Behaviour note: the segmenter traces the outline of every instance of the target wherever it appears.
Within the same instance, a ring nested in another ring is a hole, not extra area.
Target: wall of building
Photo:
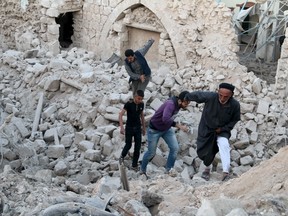
[[[72,37],[73,46],[81,47],[96,53],[96,57],[100,60],[107,60],[113,53],[122,56],[125,49],[129,47],[135,48],[142,44],[150,37],[154,37],[156,40],[152,48],[154,56],[148,58],[157,60],[158,64],[155,63],[155,67],[166,64],[172,68],[176,68],[188,65],[197,65],[203,69],[207,69],[216,70],[220,73],[228,70],[243,70],[239,65],[234,63],[237,58],[236,53],[239,49],[236,43],[236,36],[231,21],[231,12],[229,8],[225,7],[223,3],[218,4],[215,0],[184,0],[180,1],[168,0],[159,0],[155,1],[147,0],[85,0],[73,0],[54,1],[48,0],[30,1],[26,11],[20,13],[19,7],[20,2],[16,0],[9,0],[13,7],[1,2],[3,12],[8,7],[15,12],[23,24],[30,23],[31,27],[30,29],[33,34],[37,34],[39,43],[54,55],[60,52],[59,37],[59,25],[55,22],[55,18],[61,14],[67,12],[73,12],[73,23],[74,33]],[[5,45],[11,48],[16,47],[19,41],[4,37]],[[14,22],[15,18],[7,14],[2,16],[2,20],[7,23],[7,18]],[[13,35],[19,24],[15,24],[9,29],[9,33]],[[2,25],[1,29],[8,27]],[[23,30],[22,34],[30,28]]]
[[[123,57],[123,53],[126,48],[136,49],[152,36],[156,41],[146,56],[153,67],[158,67],[162,64],[168,64],[172,69],[192,65],[195,70],[205,70],[208,79],[209,73],[216,72],[230,79],[233,75],[246,69],[237,63],[236,53],[239,49],[236,43],[236,36],[231,23],[231,11],[225,5],[214,0],[184,0],[180,1],[168,0],[159,0],[155,1],[145,0],[66,0],[59,1],[52,0],[8,0],[0,2],[0,50],[15,49],[24,51],[32,49],[43,49],[56,56],[61,50],[59,42],[59,26],[54,19],[60,15],[69,12],[73,13],[74,30],[72,38],[73,43],[71,46],[81,47],[95,52],[98,60],[106,60],[114,53]],[[288,96],[287,81],[287,43],[285,40],[281,50],[281,56],[278,62],[275,90],[284,97]],[[265,56],[268,52],[263,46]]]
[[[3,1],[0,1],[0,20],[1,18],[0,27],[0,48],[4,49],[18,49],[22,50],[25,49],[39,46],[40,42],[38,38],[38,34],[41,30],[41,23],[40,19],[42,15],[41,14],[41,8],[37,0],[30,0],[29,5],[23,4],[26,2],[17,0],[7,0]],[[25,40],[20,36],[26,33]],[[17,39],[20,43],[16,44]]]
[[[285,33],[286,40],[284,40],[284,42],[281,48],[281,55],[278,61],[278,67],[277,67],[275,87],[274,89],[276,93],[277,93],[282,97],[280,98],[285,98],[287,101],[288,93],[288,70],[287,72],[288,64],[287,60],[288,56],[288,39],[287,41],[288,34],[288,30],[286,27],[286,35]]]
[[[262,4],[260,8],[261,12],[259,18],[260,22],[259,25],[258,34],[256,58],[263,59],[268,62],[274,62],[278,60],[280,56],[280,45],[279,38],[285,34],[285,30],[287,26],[287,13],[284,11],[288,11],[288,5],[279,1],[274,1],[270,0],[263,4]]]
[[[214,0],[178,1],[168,1],[131,0],[127,1],[111,1],[105,5],[85,2],[83,8],[83,14],[81,25],[85,24],[90,27],[81,32],[81,36],[76,39],[81,42],[82,46],[88,49],[94,50],[100,55],[100,59],[106,60],[113,52],[122,55],[123,51],[128,45],[130,41],[128,27],[150,31],[159,34],[158,48],[159,58],[160,62],[166,62],[177,67],[189,64],[194,64],[199,63],[208,67],[218,69],[220,68],[227,69],[230,60],[238,58],[234,55],[238,48],[236,41],[235,32],[231,24],[231,11],[222,4],[217,4]],[[92,28],[94,26],[102,31],[97,31]],[[81,28],[79,25],[74,28]],[[147,39],[143,37],[143,42]],[[175,59],[170,56],[172,54]]]

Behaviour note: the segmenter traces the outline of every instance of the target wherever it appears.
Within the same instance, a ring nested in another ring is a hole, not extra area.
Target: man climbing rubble
[[[197,153],[199,157],[203,161],[206,168],[202,174],[202,178],[209,181],[210,175],[210,167],[218,151],[219,151],[223,170],[223,174],[222,181],[225,181],[229,179],[230,162],[230,148],[228,139],[229,139],[231,135],[231,131],[235,125],[240,119],[240,106],[239,102],[235,99],[233,97],[235,87],[231,84],[227,83],[220,83],[218,92],[211,92],[197,91],[189,93],[185,96],[185,100],[192,101],[199,103],[205,103],[200,122],[198,127],[197,148]]]
[[[141,90],[144,92],[151,78],[151,70],[144,56],[148,51],[154,42],[154,39],[149,39],[142,48],[141,48],[134,52],[132,49],[127,49],[125,52],[126,59],[125,60],[125,68],[130,77],[129,82],[133,82],[131,84],[133,95],[134,96],[135,95],[137,90]]]

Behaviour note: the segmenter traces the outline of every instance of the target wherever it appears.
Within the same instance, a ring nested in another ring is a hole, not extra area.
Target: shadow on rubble
[[[243,50],[243,48],[240,48],[240,50],[237,54],[239,58],[239,63],[242,65],[247,67],[247,71],[250,72],[252,71],[258,77],[263,80],[267,82],[267,84],[274,84],[275,82],[275,78],[278,64],[277,61],[273,62],[268,62],[263,59],[259,58],[257,58],[254,50]]]
[[[113,53],[110,58],[109,58],[104,62],[111,63],[112,68],[117,62],[118,65],[122,65],[124,62],[121,58],[121,57],[114,53]]]

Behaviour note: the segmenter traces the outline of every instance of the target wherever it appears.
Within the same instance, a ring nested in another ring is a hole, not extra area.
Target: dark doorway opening
[[[68,48],[73,42],[71,38],[74,32],[73,27],[74,22],[73,21],[73,14],[72,12],[68,12],[66,13],[61,14],[55,19],[56,21],[56,23],[60,25],[59,30],[59,42],[61,47],[64,48]]]

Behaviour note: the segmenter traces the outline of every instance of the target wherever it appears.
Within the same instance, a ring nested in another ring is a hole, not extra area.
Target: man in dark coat
[[[141,90],[144,92],[148,84],[151,79],[151,70],[144,56],[148,51],[154,42],[154,39],[149,39],[142,48],[139,49],[134,52],[132,49],[127,49],[125,52],[125,68],[130,77],[129,82],[129,83],[132,82],[131,86],[132,88],[133,96],[135,95],[137,90]]]
[[[220,83],[218,92],[210,92],[198,91],[192,92],[186,95],[185,99],[190,101],[194,101],[198,103],[205,103],[200,122],[198,127],[197,148],[197,153],[199,158],[203,161],[206,168],[202,174],[202,178],[209,180],[210,176],[210,166],[219,150],[223,171],[223,176],[222,181],[226,181],[229,177],[230,161],[230,148],[229,139],[231,135],[231,131],[235,125],[240,119],[240,106],[239,102],[235,99],[233,97],[235,87],[231,84],[227,83]]]

